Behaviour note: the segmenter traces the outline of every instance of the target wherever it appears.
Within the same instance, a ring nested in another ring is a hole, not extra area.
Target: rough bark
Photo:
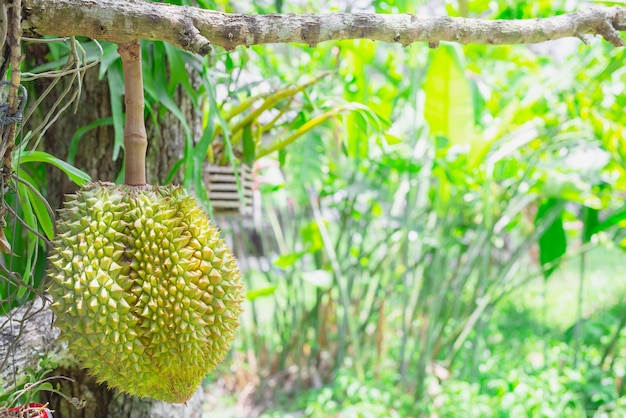
[[[15,309],[8,316],[0,316],[0,380],[8,387],[14,384],[15,378],[23,375],[25,368],[31,368],[36,369],[41,355],[60,353],[60,347],[56,344],[59,334],[57,329],[52,327],[53,315],[44,305],[43,300],[37,297],[33,302]]]
[[[581,37],[585,35],[601,35],[615,46],[625,46],[618,32],[626,28],[626,7],[584,9],[574,13],[538,19],[510,20],[488,20],[445,17],[427,17],[408,14],[319,14],[287,15],[273,14],[256,16],[224,13],[191,7],[133,0],[24,0],[24,17],[23,28],[31,35],[78,35],[120,43],[141,39],[166,41],[178,47],[204,55],[210,53],[210,44],[232,49],[241,45],[246,46],[271,43],[303,43],[313,46],[323,41],[355,39],[369,39],[400,44],[405,46],[417,42],[426,42],[435,47],[440,41],[486,44],[529,44],[566,37]]]

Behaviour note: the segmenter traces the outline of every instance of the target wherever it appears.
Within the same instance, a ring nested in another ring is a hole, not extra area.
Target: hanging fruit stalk
[[[118,45],[118,51],[121,57],[124,75],[125,91],[126,120],[124,130],[125,166],[125,184],[133,186],[141,186],[146,185],[145,162],[147,147],[147,138],[144,120],[144,100],[141,55],[141,47],[138,41]]]

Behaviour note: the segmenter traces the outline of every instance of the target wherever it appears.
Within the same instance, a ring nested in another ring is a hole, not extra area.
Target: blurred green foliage
[[[221,376],[236,393],[252,385],[259,399],[270,398],[276,407],[265,415],[280,416],[287,411],[302,411],[306,416],[377,417],[445,416],[449,417],[622,416],[625,412],[623,353],[626,349],[623,301],[594,297],[586,290],[599,273],[610,276],[605,285],[623,297],[626,289],[616,286],[622,276],[605,270],[587,254],[593,249],[622,261],[626,244],[626,136],[624,51],[589,37],[587,46],[575,39],[530,46],[441,45],[434,50],[425,45],[397,46],[363,40],[322,43],[314,48],[304,45],[265,45],[199,57],[158,42],[143,42],[146,118],[153,123],[168,112],[180,120],[185,141],[184,157],[169,172],[184,172],[184,185],[210,210],[202,174],[206,163],[238,164],[240,160],[255,164],[260,211],[255,219],[215,219],[236,247],[248,289],[248,302],[241,333]],[[360,11],[388,13],[432,13],[495,19],[529,18],[555,15],[584,7],[580,1],[373,1],[345,8],[329,3],[184,1],[170,3],[241,13]],[[23,147],[16,194],[5,197],[21,220],[7,236],[20,257],[4,257],[24,283],[36,287],[43,277],[45,241],[51,237],[52,220],[40,196],[46,196],[41,164],[55,164],[79,183],[88,179],[70,166],[36,150]],[[104,44],[99,75],[109,83],[112,117],[87,122],[71,139],[69,163],[84,132],[106,123],[115,127],[114,160],[122,155],[123,118],[121,68],[114,44]],[[188,119],[173,97],[180,89],[193,100],[194,117],[202,118],[202,134],[196,138]],[[10,307],[25,301],[25,287],[16,280]],[[578,291],[549,295],[555,282]],[[554,306],[566,307],[567,315],[551,311]],[[63,59],[63,51],[52,51],[55,62]],[[0,282],[1,297],[11,291]]]
[[[572,327],[567,340],[548,338],[542,325],[529,323],[494,340],[494,321],[503,321],[500,309],[539,280],[541,290],[533,316],[549,322],[549,307],[559,302],[545,298],[545,290],[565,260],[576,260],[576,269],[569,269],[569,286],[582,289],[570,305],[570,323],[583,323],[592,299],[583,291],[600,265],[587,266],[585,253],[594,246],[623,247],[625,165],[619,152],[626,144],[617,127],[624,116],[619,112],[624,72],[616,63],[624,52],[591,38],[589,47],[572,40],[537,46],[468,46],[442,45],[434,51],[420,44],[402,48],[361,41],[322,44],[313,49],[298,45],[250,48],[246,55],[259,57],[263,75],[285,77],[294,72],[336,69],[342,83],[316,87],[369,106],[388,127],[381,135],[356,113],[343,117],[342,129],[306,138],[290,147],[285,159],[279,160],[283,180],[261,187],[263,214],[270,226],[258,231],[262,243],[259,259],[274,258],[271,266],[244,265],[251,299],[240,348],[233,353],[233,364],[260,380],[259,397],[272,387],[282,387],[288,411],[304,410],[306,416],[537,416],[582,416],[604,412],[619,415],[623,404],[622,367],[614,360],[623,348],[621,314],[613,320],[611,327],[597,328],[602,344],[585,337],[589,327]],[[576,2],[467,2],[469,16],[510,19],[553,15],[578,9]],[[409,12],[435,6],[411,2],[373,2],[370,8],[382,12]],[[497,350],[537,349],[544,360],[534,369],[516,351],[502,359]],[[253,254],[260,246],[242,241],[240,253]],[[294,12],[315,10],[315,6],[282,5]],[[447,2],[444,9],[457,16],[459,2]],[[446,378],[437,377],[436,366],[445,370]],[[397,406],[384,399],[406,400]],[[529,335],[525,340],[515,339],[516,334]],[[516,349],[503,342],[518,342]]]

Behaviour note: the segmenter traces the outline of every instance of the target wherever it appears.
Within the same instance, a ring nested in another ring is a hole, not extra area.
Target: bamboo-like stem
[[[258,159],[268,155],[276,151],[283,149],[308,132],[321,124],[330,118],[339,115],[345,111],[351,109],[347,106],[340,106],[332,110],[326,112],[308,121],[284,139],[278,140],[263,148],[257,152],[256,157]]]
[[[147,147],[147,138],[144,120],[144,98],[141,57],[141,48],[138,40],[130,43],[118,44],[118,51],[121,56],[124,74],[126,119],[124,130],[125,164],[125,184],[133,186],[142,186],[146,184],[146,177],[145,162]]]

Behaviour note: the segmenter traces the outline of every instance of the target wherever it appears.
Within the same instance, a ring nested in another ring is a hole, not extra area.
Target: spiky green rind
[[[54,300],[52,309],[56,316],[56,325],[69,345],[69,349],[98,380],[129,394],[177,403],[184,402],[191,398],[207,373],[225,357],[237,328],[243,297],[241,276],[234,257],[204,212],[182,188],[171,186],[140,189],[103,183],[92,183],[67,198],[64,208],[60,211],[53,251],[50,256],[50,275],[52,279],[49,291]]]

